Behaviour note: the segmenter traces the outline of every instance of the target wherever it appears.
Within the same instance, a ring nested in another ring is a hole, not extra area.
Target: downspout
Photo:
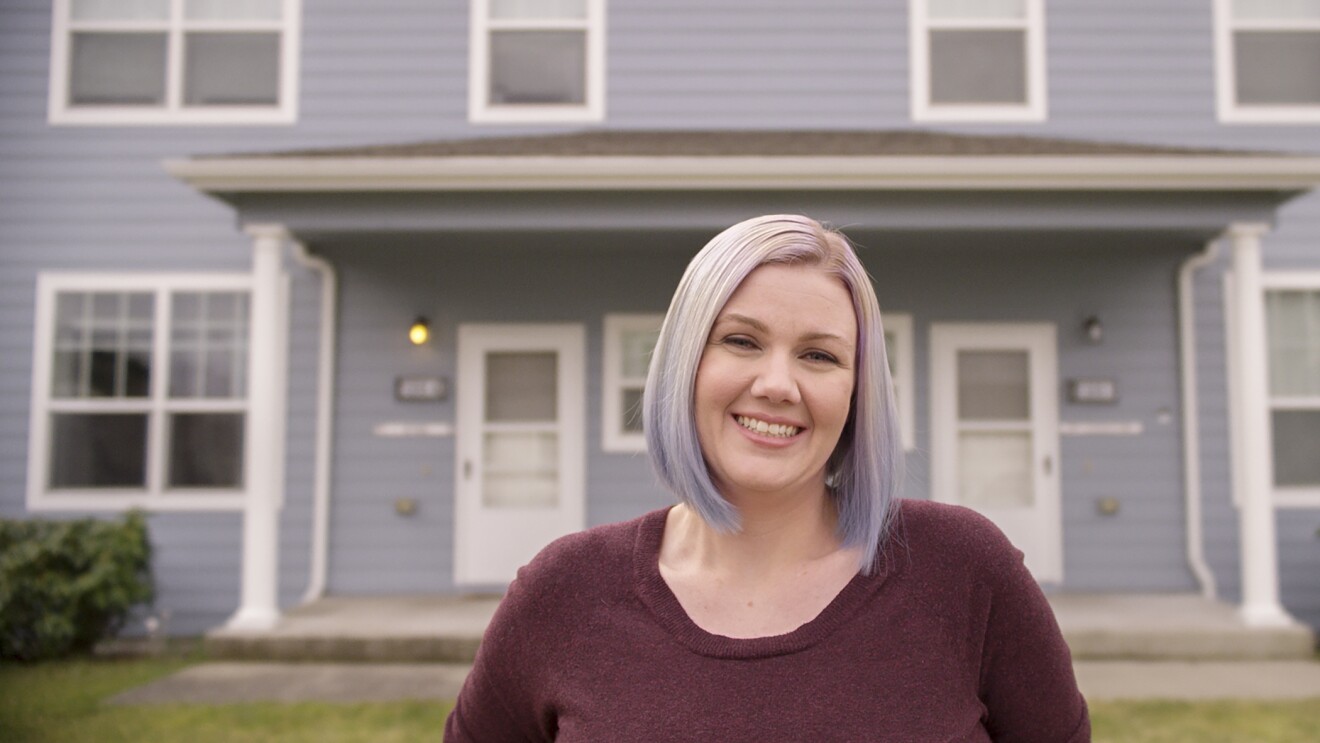
[[[1193,280],[1194,272],[1216,260],[1218,251],[1218,237],[1208,243],[1203,251],[1185,260],[1180,267],[1178,276],[1181,386],[1182,400],[1184,490],[1185,503],[1187,560],[1205,598],[1214,599],[1217,593],[1215,579],[1205,559],[1202,519],[1201,457],[1199,443],[1200,427],[1199,423]]]
[[[305,604],[321,598],[325,592],[327,571],[330,491],[332,452],[334,382],[336,347],[337,276],[333,266],[322,257],[310,254],[302,243],[293,241],[294,256],[301,265],[319,274],[321,279],[320,325],[314,466],[313,509],[310,570],[308,585],[302,600]]]

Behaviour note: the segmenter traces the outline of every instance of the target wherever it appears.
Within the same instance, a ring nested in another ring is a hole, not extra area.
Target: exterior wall
[[[0,1],[0,517],[23,517],[35,277],[40,270],[246,271],[250,250],[229,209],[166,177],[158,164],[163,157],[550,131],[551,127],[478,126],[467,123],[467,2],[400,0],[384,5],[331,0],[303,3],[299,120],[293,126],[50,126],[46,120],[51,9],[41,0]],[[910,128],[906,3],[859,0],[730,0],[665,3],[613,0],[607,6],[606,128]],[[1048,118],[1044,123],[944,126],[947,130],[986,134],[1013,133],[1180,145],[1320,152],[1320,125],[1222,125],[1215,120],[1213,27],[1210,4],[1204,0],[1090,3],[1060,0],[1046,7]],[[1145,419],[1158,459],[1143,455],[1132,479],[1101,481],[1094,475],[1135,455],[1123,440],[1064,440],[1064,497],[1069,580],[1091,588],[1188,588],[1181,566],[1176,388],[1165,380],[1173,362],[1172,305],[1151,287],[1123,287],[1095,302],[1112,306],[1116,349],[1125,327],[1145,335],[1121,357],[1079,348],[1061,354],[1063,376],[1123,362],[1122,416]],[[388,395],[388,369],[372,377],[370,358],[378,338],[396,342],[401,319],[372,304],[372,283],[358,276],[345,288],[336,488],[339,493],[369,493],[381,503],[347,497],[333,515],[332,589],[361,587],[399,569],[371,540],[398,537],[424,557],[398,584],[434,586],[446,553],[415,528],[425,519],[448,519],[434,488],[451,483],[452,440],[385,442],[370,437],[367,423],[392,410],[378,407],[372,395]],[[192,631],[216,622],[236,605],[240,519],[234,514],[162,514],[152,518],[164,604],[173,610],[176,631]],[[1230,503],[1221,299],[1216,272],[1207,269],[1197,281],[1207,550],[1224,596],[1237,596],[1236,515]],[[315,367],[316,281],[294,270],[287,506],[282,517],[281,602],[294,602],[306,578]],[[1279,536],[1284,599],[1289,609],[1320,625],[1320,586],[1314,580],[1320,511],[1281,511]],[[1277,230],[1264,241],[1270,270],[1320,267],[1320,195],[1310,195],[1281,210]],[[592,454],[589,485],[592,523],[624,517],[659,497],[649,490],[620,496],[646,466],[621,455]],[[575,311],[589,327],[589,405],[598,406],[600,315],[625,308],[634,295],[621,287],[616,301],[603,297]],[[916,309],[919,415],[926,410],[925,330],[935,308]],[[422,498],[423,510],[411,523],[399,524],[389,507],[394,493]],[[1097,521],[1091,503],[1101,493],[1122,497],[1124,509],[1116,521]],[[467,317],[448,316],[436,347],[440,365],[452,364],[453,325]],[[1166,249],[1147,280],[1170,284],[1176,260]],[[401,463],[387,474],[354,469],[354,457]],[[486,301],[471,304],[473,314],[530,316]],[[920,450],[910,458],[915,495],[928,478]],[[673,283],[656,279],[649,306],[661,308]],[[1175,422],[1162,429],[1148,417],[1167,404]],[[598,411],[588,410],[589,443],[598,452]],[[615,291],[605,272],[589,273],[596,291]],[[480,271],[481,261],[459,251],[458,269]],[[1137,367],[1155,369],[1150,386],[1132,376]],[[336,256],[349,269],[370,254]],[[1162,319],[1131,320],[1136,305]],[[1160,570],[1137,569],[1144,559],[1166,561]],[[1129,290],[1146,299],[1141,306],[1120,301]],[[434,280],[451,289],[457,270]],[[971,261],[968,270],[993,272],[996,267]],[[1160,484],[1161,503],[1143,489]],[[430,475],[419,469],[433,456]]]

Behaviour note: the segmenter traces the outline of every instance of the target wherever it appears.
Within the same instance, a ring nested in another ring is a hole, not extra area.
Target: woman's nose
[[[752,395],[778,403],[796,403],[800,401],[800,391],[792,367],[791,359],[780,358],[774,354],[768,354],[761,359],[751,390]]]

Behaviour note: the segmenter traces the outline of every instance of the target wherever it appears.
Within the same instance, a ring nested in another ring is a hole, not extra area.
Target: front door
[[[1062,581],[1062,543],[1058,468],[1057,375],[1056,328],[1051,324],[986,324],[933,324],[930,332],[931,360],[932,489],[934,500],[967,506],[990,518],[1025,555],[1025,563],[1039,582]]]
[[[584,330],[580,324],[472,324],[458,327],[458,388],[455,582],[464,585],[508,584],[518,569],[553,539],[585,528],[584,483]]]

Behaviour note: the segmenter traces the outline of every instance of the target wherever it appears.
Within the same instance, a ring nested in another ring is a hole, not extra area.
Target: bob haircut
[[[727,534],[742,528],[738,510],[718,492],[704,459],[695,425],[694,404],[695,377],[714,321],[734,291],[753,270],[765,264],[787,264],[818,267],[841,280],[850,293],[858,328],[854,388],[848,418],[827,465],[827,481],[838,511],[837,535],[845,547],[861,549],[861,572],[871,574],[887,530],[902,477],[902,448],[878,302],[868,275],[845,236],[805,216],[769,215],[743,221],[716,235],[690,262],[674,294],[653,353],[643,399],[644,433],[653,465],[661,481],[712,527]]]

